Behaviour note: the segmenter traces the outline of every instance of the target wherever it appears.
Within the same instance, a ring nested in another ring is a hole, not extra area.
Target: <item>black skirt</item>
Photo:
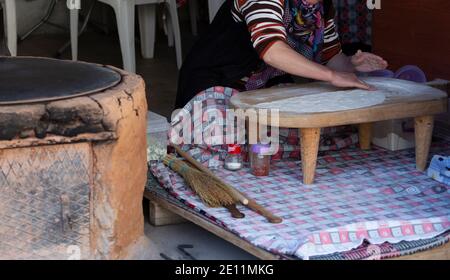
[[[245,23],[238,23],[232,18],[231,9],[234,0],[227,0],[219,10],[216,16],[206,32],[197,40],[192,49],[184,61],[179,75],[177,96],[176,101],[176,108],[181,108],[186,104],[199,92],[214,86],[235,87],[236,82],[242,78],[249,75],[258,65],[261,61],[251,42],[250,34]]]

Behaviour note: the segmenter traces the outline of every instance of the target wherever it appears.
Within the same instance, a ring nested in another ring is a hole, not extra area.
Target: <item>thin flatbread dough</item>
[[[405,97],[412,97],[416,95],[420,95],[422,91],[417,89],[422,88],[428,88],[423,85],[401,80],[393,79],[388,80],[380,78],[364,78],[365,81],[377,89],[374,91],[369,91],[358,89],[329,92],[313,93],[321,88],[316,88],[312,89],[304,88],[298,90],[299,93],[312,93],[300,96],[281,99],[270,102],[259,103],[255,106],[258,108],[271,109],[278,109],[284,112],[303,113],[310,113],[333,112],[357,109],[369,107],[381,104],[387,99]]]
[[[273,109],[279,109],[285,112],[305,113],[326,112],[332,112],[356,109],[374,106],[383,103],[386,98],[384,94],[378,91],[354,90],[349,91],[341,91],[313,94],[295,97],[264,103],[259,103],[256,108]]]

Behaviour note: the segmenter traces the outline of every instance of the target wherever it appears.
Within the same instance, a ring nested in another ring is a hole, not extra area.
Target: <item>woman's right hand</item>
[[[368,90],[372,90],[371,86],[359,79],[354,73],[342,72],[333,71],[330,82],[333,85],[338,87],[353,88],[358,88]]]

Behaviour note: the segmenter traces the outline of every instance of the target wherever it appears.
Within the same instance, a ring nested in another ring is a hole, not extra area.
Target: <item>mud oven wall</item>
[[[0,106],[0,259],[116,259],[126,257],[130,246],[143,234],[142,196],[147,175],[146,152],[146,116],[147,108],[144,83],[140,77],[121,72],[122,82],[113,88],[89,96],[28,106]]]

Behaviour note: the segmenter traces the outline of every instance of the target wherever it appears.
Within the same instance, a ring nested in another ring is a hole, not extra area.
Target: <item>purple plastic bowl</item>
[[[393,78],[394,76],[394,72],[390,70],[386,69],[384,70],[379,70],[371,72],[369,74],[370,77],[378,77]]]
[[[419,83],[426,83],[427,79],[425,74],[418,66],[412,65],[407,65],[402,67],[395,73],[394,78],[399,79],[411,81]]]

